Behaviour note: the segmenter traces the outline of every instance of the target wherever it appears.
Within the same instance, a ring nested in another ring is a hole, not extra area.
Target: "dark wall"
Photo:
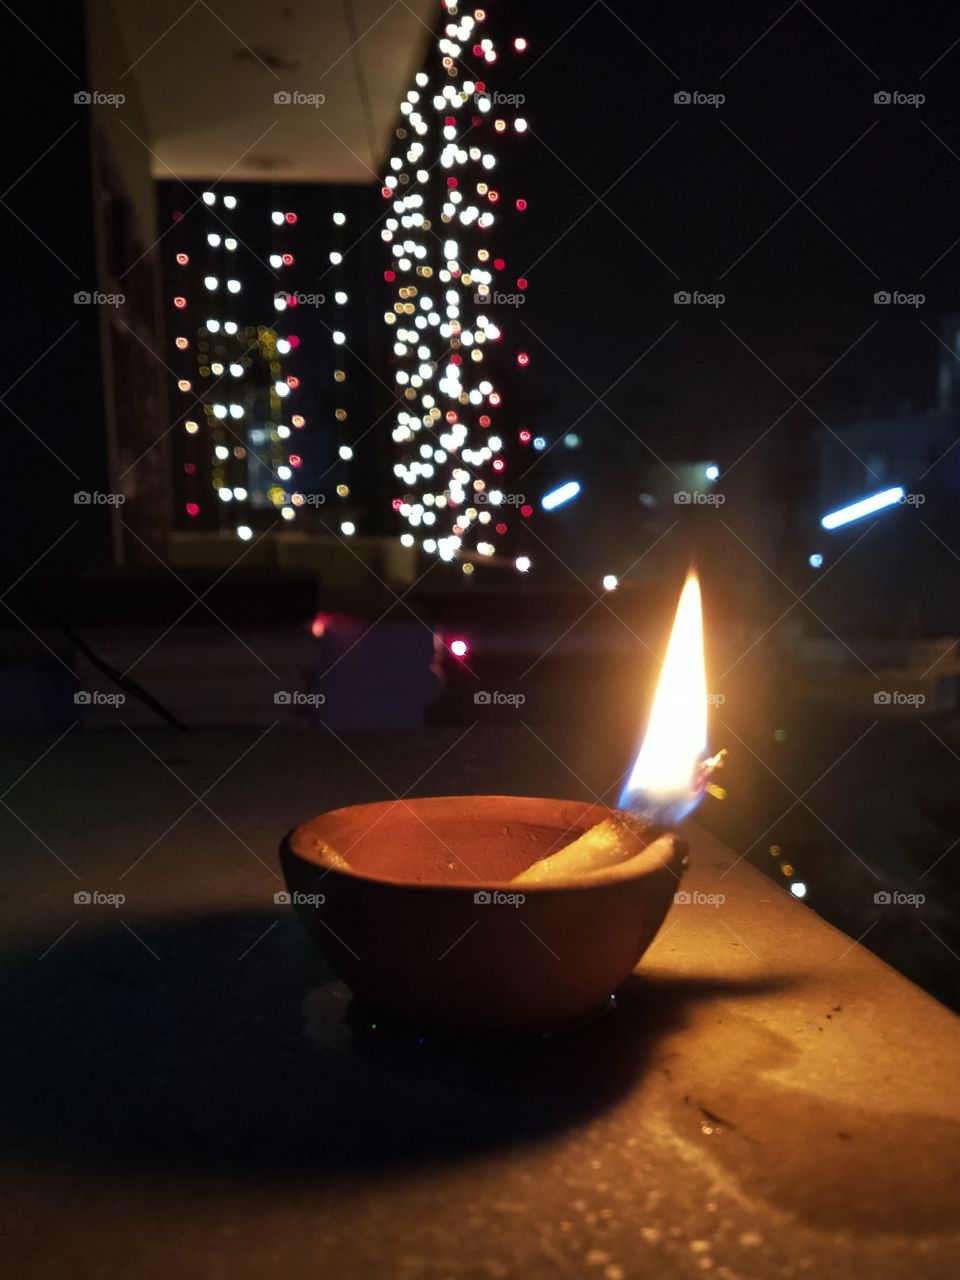
[[[0,512],[0,565],[5,583],[18,577],[76,522],[75,526],[31,572],[27,581],[37,585],[56,574],[110,561],[109,508],[75,505],[75,491],[108,491],[96,306],[75,304],[74,293],[96,290],[89,132],[91,107],[75,103],[74,94],[86,89],[82,5],[37,6],[14,0],[0,14],[0,99],[4,127],[0,211],[5,347],[0,376],[0,422],[3,430],[6,473]]]

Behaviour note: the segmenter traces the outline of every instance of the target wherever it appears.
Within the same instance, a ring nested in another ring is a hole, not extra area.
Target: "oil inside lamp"
[[[650,841],[650,827],[670,826],[688,815],[699,802],[723,753],[707,760],[707,697],[700,588],[695,574],[690,573],[683,587],[653,702],[647,731],[618,801],[621,812],[598,823],[560,851],[538,862],[517,877],[515,883],[543,883],[594,874],[627,861],[643,850]]]

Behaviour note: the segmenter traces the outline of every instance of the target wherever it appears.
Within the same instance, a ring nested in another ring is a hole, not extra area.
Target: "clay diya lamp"
[[[618,811],[569,801],[509,796],[467,796],[394,801],[349,807],[328,813],[299,826],[282,842],[281,861],[292,903],[306,931],[341,978],[372,1008],[405,1019],[482,1028],[550,1027],[573,1021],[605,1007],[651,943],[669,908],[685,863],[685,849],[676,837],[636,823],[626,859],[604,869],[566,872],[540,882],[516,881],[518,877],[599,824],[624,821]]]
[[[305,928],[336,971],[361,998],[384,1012],[405,1018],[487,1028],[550,1027],[581,1018],[605,1006],[641,958],[666,916],[687,859],[683,845],[668,829],[694,808],[720,758],[705,761],[707,700],[699,587],[692,574],[684,586],[652,705],[648,728],[616,809],[568,801],[510,796],[473,796],[399,800],[340,809],[310,820],[285,837],[280,856],[292,902]]]

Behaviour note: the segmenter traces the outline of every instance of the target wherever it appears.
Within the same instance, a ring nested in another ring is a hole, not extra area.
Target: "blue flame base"
[[[702,798],[703,791],[691,792],[686,796],[672,799],[663,803],[658,803],[643,794],[631,793],[625,785],[618,802],[618,808],[638,819],[651,825],[672,827],[680,822],[694,811]]]

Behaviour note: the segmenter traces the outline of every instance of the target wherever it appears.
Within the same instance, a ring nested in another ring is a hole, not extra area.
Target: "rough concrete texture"
[[[692,824],[686,893],[725,897],[677,905],[614,1009],[589,1024],[551,1039],[445,1037],[426,1028],[387,1026],[355,1003],[309,948],[287,907],[277,906],[276,844],[284,831],[322,809],[404,791],[455,744],[459,730],[350,740],[280,734],[126,734],[66,736],[8,793],[0,822],[5,854],[1,894],[4,1038],[2,1156],[6,1180],[0,1219],[6,1271],[18,1277],[242,1277],[327,1275],[369,1280],[501,1280],[505,1278],[773,1277],[954,1279],[960,1226],[960,1107],[956,1087],[960,1037],[954,1016]],[[477,790],[576,795],[568,778],[527,762],[523,737],[500,731],[459,744],[416,788],[418,794]],[[5,788],[54,742],[36,737],[0,747]],[[74,903],[76,891],[125,894],[122,905]]]

